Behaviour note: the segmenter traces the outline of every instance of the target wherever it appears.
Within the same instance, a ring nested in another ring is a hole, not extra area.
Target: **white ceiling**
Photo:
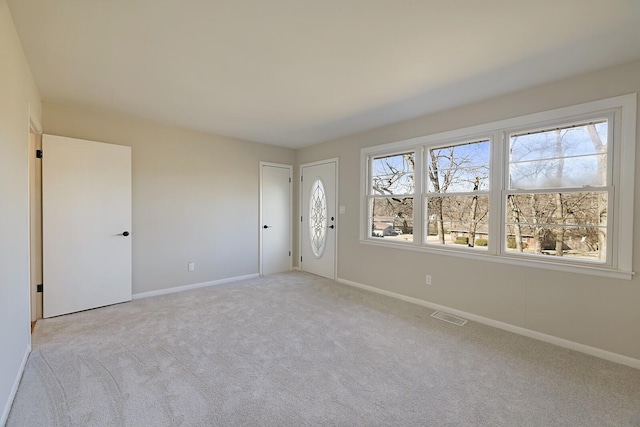
[[[42,99],[120,112],[181,127],[277,145],[297,148],[584,72],[640,58],[640,0],[177,0],[7,0]]]

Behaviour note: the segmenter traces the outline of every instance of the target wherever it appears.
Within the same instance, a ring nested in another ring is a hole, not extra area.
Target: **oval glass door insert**
[[[309,207],[309,224],[310,242],[312,251],[316,257],[320,258],[323,254],[325,248],[327,229],[327,201],[324,186],[320,178],[316,178],[311,188]]]

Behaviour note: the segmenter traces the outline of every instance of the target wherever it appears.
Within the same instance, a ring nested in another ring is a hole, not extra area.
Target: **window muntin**
[[[460,143],[428,149],[426,155],[425,163],[427,171],[426,176],[424,243],[428,245],[449,245],[487,250],[489,210],[490,154],[490,138],[477,141]],[[481,238],[480,245],[476,245],[477,238]]]
[[[409,151],[396,154],[372,157],[370,169],[369,206],[370,213],[369,218],[369,237],[401,242],[413,242],[414,203],[415,181],[415,151]]]

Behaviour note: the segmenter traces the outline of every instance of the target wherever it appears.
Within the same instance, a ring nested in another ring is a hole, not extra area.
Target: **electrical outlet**
[[[430,275],[426,275],[426,285],[432,285],[432,276]]]
[[[193,262],[189,262],[188,265],[188,271],[191,272],[195,271],[195,263]]]

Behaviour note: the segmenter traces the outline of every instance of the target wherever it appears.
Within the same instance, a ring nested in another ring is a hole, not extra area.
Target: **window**
[[[631,278],[635,149],[636,94],[632,94],[429,136],[362,149],[362,221],[361,242],[464,257],[480,257],[487,260],[621,278]]]
[[[481,141],[427,149],[425,162],[427,169],[426,180],[425,241],[426,245],[438,245],[457,244],[472,248],[487,249],[487,239],[481,236],[488,236],[490,154],[490,140]]]
[[[411,151],[398,154],[371,157],[371,177],[369,189],[369,207],[370,211],[369,222],[370,237],[379,238],[401,242],[413,242],[415,175],[414,177],[415,161],[415,152]]]
[[[571,258],[607,264],[607,222],[608,202],[612,197],[608,160],[609,118],[591,121],[567,124],[550,129],[512,133],[509,137],[509,187],[506,193],[506,227],[505,240],[506,250],[523,254],[546,255]],[[524,236],[531,243],[524,243]]]

